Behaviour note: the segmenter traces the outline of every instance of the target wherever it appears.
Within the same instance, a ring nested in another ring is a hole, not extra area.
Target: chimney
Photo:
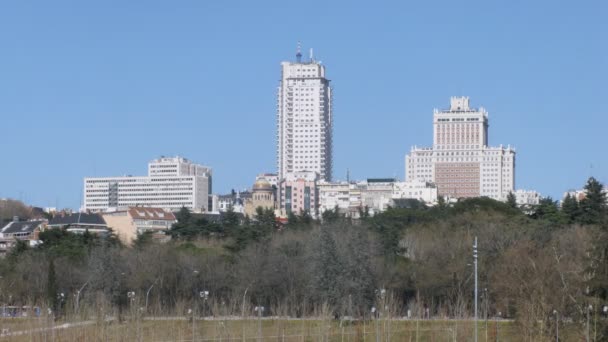
[[[13,222],[19,222],[19,216],[13,216]]]

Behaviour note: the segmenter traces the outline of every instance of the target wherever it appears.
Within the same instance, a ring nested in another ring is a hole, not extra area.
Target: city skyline
[[[443,6],[390,4],[384,8],[352,6],[341,19],[342,26],[323,22],[307,31],[288,23],[317,13],[311,9],[301,8],[294,18],[278,17],[277,23],[255,23],[248,17],[254,6],[245,4],[229,14],[221,4],[209,6],[190,3],[168,12],[160,3],[142,9],[134,4],[126,5],[115,13],[111,5],[82,6],[62,2],[31,7],[20,4],[2,4],[1,31],[14,33],[5,39],[7,53],[0,58],[4,81],[0,85],[0,110],[7,126],[0,138],[7,160],[0,175],[0,197],[20,199],[37,206],[80,207],[84,177],[143,173],[141,165],[161,155],[181,155],[214,168],[214,193],[249,187],[258,173],[275,171],[275,96],[280,60],[291,60],[298,40],[314,48],[318,59],[329,66],[331,83],[335,88],[334,179],[345,179],[348,168],[353,179],[388,176],[403,179],[403,158],[412,146],[432,145],[429,112],[452,96],[468,96],[491,111],[493,128],[489,145],[510,144],[517,149],[516,188],[533,189],[555,198],[570,188],[580,188],[590,174],[606,183],[608,166],[600,144],[587,139],[601,135],[607,122],[602,103],[608,67],[603,59],[608,50],[600,41],[607,27],[599,15],[607,5],[551,6],[549,2],[510,7],[473,3],[464,7],[445,2]],[[337,17],[344,9],[334,3],[326,7],[321,18]],[[277,3],[269,14],[295,11],[294,5]],[[156,23],[165,21],[176,25],[157,27]],[[241,29],[229,26],[241,21]],[[378,25],[360,25],[368,20]],[[69,7],[69,16],[60,11]]]

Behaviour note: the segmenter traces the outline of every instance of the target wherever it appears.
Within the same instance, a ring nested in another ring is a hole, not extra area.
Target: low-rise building
[[[10,249],[14,247],[17,241],[26,241],[29,246],[37,246],[40,242],[39,237],[39,233],[44,230],[47,221],[43,220],[23,221],[19,221],[18,217],[15,217],[12,222],[10,222],[0,230],[0,256],[5,255]]]
[[[313,171],[299,171],[297,172],[287,173],[284,179],[281,180],[279,202],[281,216],[287,217],[291,212],[297,215],[306,212],[310,214],[314,218],[318,217],[318,191],[317,184],[319,180],[319,174]]]
[[[234,191],[228,194],[222,195],[218,195],[218,204],[216,212],[227,212],[231,207],[233,211],[237,213],[244,214],[245,212],[245,205],[246,201],[250,199],[252,195],[251,191],[244,190],[246,191]]]
[[[412,181],[400,182],[395,182],[393,188],[393,199],[415,199],[429,205],[437,203],[438,194],[438,190],[434,183],[429,182],[420,180],[410,180]]]
[[[178,210],[185,207],[195,212],[203,212],[211,210],[210,206],[212,189],[212,168],[197,164],[185,158],[179,157],[167,157],[163,157],[153,160],[148,165],[148,176],[100,177],[88,177],[84,179],[84,201],[83,210],[99,211],[106,211],[116,208],[122,208],[130,206],[143,206],[158,207],[170,210]]]
[[[70,232],[81,234],[88,230],[91,233],[103,235],[109,233],[108,227],[102,216],[96,213],[79,212],[70,214],[62,213],[52,218],[48,223],[48,229],[65,229]]]
[[[103,214],[103,218],[109,228],[113,230],[119,239],[126,245],[131,245],[138,235],[148,232],[152,233],[154,238],[163,241],[168,241],[169,237],[165,234],[177,220],[172,212],[163,210],[162,208],[138,207],[130,207],[124,210],[120,210]]]
[[[516,203],[520,206],[538,205],[539,204],[542,197],[541,196],[539,192],[531,190],[524,190],[520,189],[518,190],[517,190],[513,193],[516,199]]]
[[[434,205],[437,201],[437,187],[432,183],[419,180],[415,180],[404,182],[399,182],[392,178],[374,178],[355,183],[353,182],[321,182],[318,184],[319,200],[319,209],[320,213],[337,208],[340,213],[353,218],[357,218],[360,212],[366,208],[369,214],[372,215],[382,212],[390,206],[394,206],[396,200],[405,199],[416,199],[428,205]]]
[[[263,209],[270,209],[274,211],[276,208],[276,202],[275,197],[276,189],[266,179],[261,177],[257,177],[257,179],[252,189],[252,196],[245,201],[245,214],[251,218],[255,217],[257,208],[261,207]]]
[[[384,211],[393,204],[393,187],[396,180],[392,178],[371,178],[363,182],[357,183],[361,191],[361,197],[362,207],[367,208],[371,216]]]

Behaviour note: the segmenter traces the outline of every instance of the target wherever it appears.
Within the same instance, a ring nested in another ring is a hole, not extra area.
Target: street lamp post
[[[196,318],[195,315],[196,311],[196,307],[198,303],[198,299],[196,295],[195,285],[194,278],[200,272],[197,270],[193,270],[192,274],[193,278],[193,283],[194,299],[192,313],[192,340],[196,342],[195,335],[195,331],[196,333],[195,326],[195,322]]]
[[[146,298],[145,307],[146,315],[148,312],[148,303],[149,295],[152,289],[156,283],[160,278],[159,276],[152,284],[148,289],[146,293]]]
[[[500,341],[499,340],[499,331],[498,318],[500,318],[502,313],[499,311],[495,319],[496,329],[496,342]]]
[[[478,246],[477,241],[477,237],[475,237],[473,248],[474,266],[475,279],[474,300],[474,312],[475,318],[474,316],[475,323],[474,342],[478,342],[478,286],[478,259],[477,248]]]
[[[256,311],[258,315],[258,337],[259,341],[263,341],[262,329],[261,318],[263,313],[265,309],[264,306],[256,306],[254,309],[254,311]]]
[[[586,341],[589,342],[590,342],[590,312],[593,308],[592,305],[589,305],[587,308],[587,318],[586,337]]]
[[[375,322],[375,328],[376,342],[379,342],[379,331],[377,315],[377,311],[376,307],[372,307],[371,312]]]
[[[556,318],[556,342],[559,342],[559,312],[556,310],[554,310],[554,311]]]
[[[81,294],[84,289],[88,284],[90,280],[89,278],[83,285],[82,285],[80,289],[77,290],[75,302],[75,311],[78,312],[79,308],[79,298]]]
[[[488,289],[486,288],[484,288],[484,295],[485,311],[484,315],[485,321],[485,338],[486,342],[488,341],[488,306],[489,302],[488,297]]]

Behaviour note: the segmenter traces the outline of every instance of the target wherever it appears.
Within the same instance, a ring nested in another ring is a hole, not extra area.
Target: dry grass
[[[64,322],[51,323],[45,319],[0,319],[1,326],[22,334],[0,338],[3,341],[162,341],[286,341],[350,341],[470,341],[473,336],[473,322],[454,320],[385,320],[358,322],[345,322],[323,319],[229,319],[196,320],[193,325],[191,319],[168,317],[164,318],[129,319],[124,322],[95,320],[85,321],[69,326]],[[487,341],[495,341],[497,331],[500,341],[521,341],[522,338],[514,322],[488,322]],[[486,341],[485,322],[479,322],[479,341]],[[567,340],[567,329],[562,329],[562,336]],[[50,329],[51,325],[59,328]]]

